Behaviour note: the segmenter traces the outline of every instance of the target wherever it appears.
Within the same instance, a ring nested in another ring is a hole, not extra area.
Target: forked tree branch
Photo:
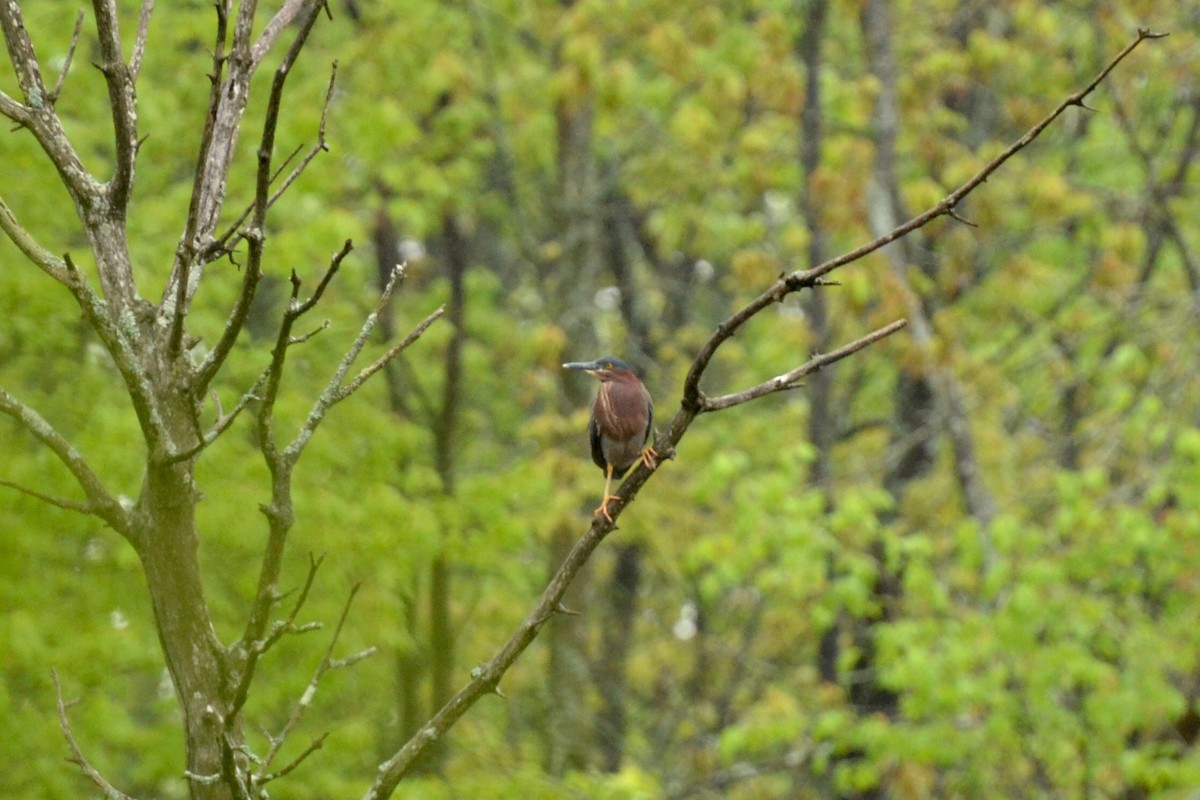
[[[352,604],[362,584],[355,584],[351,589],[329,642],[311,679],[301,697],[294,706],[288,720],[278,734],[271,736],[269,750],[253,776],[252,783],[260,786],[289,773],[320,747],[327,734],[322,735],[316,739],[296,758],[276,772],[267,772],[283,746],[310,707],[323,679],[330,671],[347,667],[373,655],[377,649],[372,647],[343,659],[333,659],[333,652],[342,632]]]
[[[334,257],[311,295],[302,301],[299,296],[301,281],[293,273],[291,297],[282,317],[258,410],[259,446],[271,475],[272,500],[261,508],[268,519],[270,531],[263,553],[258,585],[241,640],[230,650],[233,657],[241,662],[237,668],[237,697],[233,707],[236,713],[249,690],[260,656],[270,645],[271,634],[267,629],[272,607],[279,601],[277,586],[287,540],[292,523],[291,474],[305,447],[331,407],[350,395],[385,364],[415,342],[442,313],[444,309],[438,309],[417,325],[409,335],[346,384],[345,378],[366,343],[391,295],[404,274],[401,266],[394,270],[374,309],[369,315],[291,443],[282,452],[275,442],[274,411],[288,348],[298,340],[290,334],[296,321],[316,306],[352,248],[349,240]]]
[[[403,268],[399,265],[393,272],[372,312],[367,316],[355,340],[345,354],[323,392],[317,399],[293,441],[286,448],[284,456],[290,464],[295,464],[319,425],[333,406],[349,397],[389,362],[413,344],[446,311],[444,306],[437,308],[414,327],[407,336],[358,373],[352,380],[346,382],[346,376],[369,339],[395,287],[404,275]]]
[[[935,206],[867,244],[807,270],[797,271],[780,278],[759,296],[725,320],[700,349],[685,380],[678,412],[657,444],[660,454],[669,458],[694,419],[701,413],[735,405],[792,386],[796,380],[903,328],[906,321],[900,320],[829,354],[820,355],[795,370],[740,393],[709,400],[700,389],[701,377],[719,348],[735,331],[763,310],[800,289],[818,287],[829,272],[857,260],[943,216],[954,216],[957,204],[1015,154],[1027,146],[1070,106],[1082,106],[1087,95],[1142,41],[1166,35],[1140,30],[1136,39],[1126,46],[1089,84],[1066,99],[1021,137]],[[500,679],[555,614],[564,612],[560,599],[594,551],[616,524],[599,516],[573,547],[525,619],[491,659],[472,670],[469,682],[457,693],[393,755],[379,766],[376,780],[364,796],[364,800],[379,800],[390,797],[421,755],[446,734],[474,703],[487,694],[497,693]],[[608,505],[615,520],[656,470],[640,462],[617,490],[617,503]]]
[[[197,288],[203,271],[203,254],[211,248],[225,198],[226,187],[242,119],[247,106],[251,80],[263,59],[280,36],[296,19],[301,21],[290,50],[292,61],[324,5],[326,0],[288,0],[268,23],[256,41],[252,43],[253,21],[257,8],[256,0],[243,0],[233,23],[232,41],[226,54],[230,5],[228,0],[220,0],[215,4],[218,17],[218,37],[214,55],[213,86],[185,231],[177,250],[170,277],[164,289],[161,316],[175,315],[177,306],[186,306]]]
[[[227,321],[221,337],[198,371],[194,392],[199,396],[204,393],[236,342],[246,322],[262,272],[262,259],[265,243],[266,216],[270,203],[271,167],[278,121],[281,109],[285,84],[314,24],[321,5],[316,4],[311,6],[286,54],[276,69],[268,102],[259,149],[255,196],[250,230],[244,234],[249,246],[242,288]],[[172,318],[171,349],[176,352],[181,341],[184,318],[187,312],[185,281],[180,283]],[[184,266],[199,272],[202,264],[198,261]],[[189,253],[193,259],[199,258],[198,252]]]
[[[967,195],[985,181],[1010,158],[1033,142],[1041,132],[1071,107],[1085,107],[1083,101],[1117,65],[1145,40],[1166,37],[1167,33],[1155,33],[1142,29],[1134,40],[1123,49],[1082,89],[1070,95],[1023,135],[991,160],[973,176],[932,207],[868,243],[809,269],[796,271],[780,278],[758,297],[719,326],[716,332],[701,349],[685,380],[683,404],[686,408],[697,409],[701,407],[700,380],[718,347],[747,321],[766,307],[801,289],[814,287],[822,277],[847,264],[852,263],[943,216],[954,216],[958,205]]]
[[[25,103],[21,103],[0,93],[0,112],[31,132],[56,169],[77,208],[86,208],[101,191],[100,184],[88,173],[70,142],[51,101],[51,96],[44,83],[35,49],[26,29],[20,6],[15,2],[0,3],[0,26],[3,30],[6,47]]]

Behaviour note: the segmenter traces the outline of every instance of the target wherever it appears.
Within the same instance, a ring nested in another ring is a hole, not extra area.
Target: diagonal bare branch
[[[710,398],[706,397],[702,398],[701,412],[710,412],[726,409],[777,392],[801,387],[803,378],[855,353],[876,342],[899,331],[907,326],[907,320],[900,319],[850,343],[827,353],[816,355],[806,363],[788,372],[740,392]]]
[[[5,487],[65,510],[69,510],[88,515],[94,514],[94,509],[90,503],[77,501],[46,494],[9,480],[0,479],[0,487]]]
[[[81,8],[77,15],[74,29],[64,63],[58,79],[53,90],[49,93],[49,100],[51,104],[56,103],[59,97],[69,71],[78,42],[84,18],[84,12]]]
[[[1138,37],[1124,49],[1083,89],[1074,93],[1022,137],[936,206],[867,244],[806,271],[796,271],[781,278],[751,302],[724,321],[700,349],[682,387],[680,409],[656,444],[661,455],[669,459],[696,416],[709,409],[699,385],[704,371],[719,348],[736,330],[764,309],[796,291],[821,285],[823,276],[870,253],[952,211],[961,200],[1018,151],[1027,146],[1068,107],[1079,104],[1142,41],[1163,36],[1139,30]],[[496,693],[500,680],[550,619],[560,612],[562,597],[599,544],[616,527],[614,522],[599,516],[571,549],[525,619],[491,659],[471,671],[470,680],[434,714],[432,718],[378,768],[376,780],[364,795],[364,800],[381,800],[390,796],[423,753],[443,737],[464,714],[483,696]],[[658,468],[639,463],[618,489],[614,520],[627,506]],[[841,349],[860,347],[898,330],[904,321],[899,321]],[[747,391],[771,392],[773,381]],[[717,399],[732,404],[738,394]]]
[[[66,712],[68,705],[63,699],[60,682],[56,670],[51,669],[56,695],[56,704],[60,726],[71,754],[67,760],[79,766],[84,775],[99,789],[107,800],[133,800],[133,798],[112,786],[86,759],[72,732]]]
[[[3,31],[6,47],[25,103],[19,103],[6,95],[0,96],[0,111],[31,132],[55,167],[78,209],[86,206],[101,193],[100,184],[88,173],[70,142],[54,109],[42,76],[40,64],[33,44],[25,27],[22,11],[18,2],[0,3],[0,27]]]
[[[117,531],[128,537],[130,528],[125,512],[115,497],[111,494],[80,452],[42,416],[34,409],[24,404],[6,390],[0,388],[0,413],[10,417],[50,450],[75,478],[86,496],[88,511],[102,519]]]
[[[841,267],[858,260],[943,216],[949,216],[967,195],[981,184],[1008,160],[1033,142],[1043,131],[1069,108],[1082,105],[1084,99],[1144,40],[1162,38],[1168,34],[1139,30],[1137,37],[1124,48],[1085,86],[1067,97],[1023,135],[986,164],[973,176],[932,207],[868,243],[807,270],[796,271],[780,278],[753,301],[718,326],[717,330],[701,349],[685,380],[683,405],[685,409],[698,410],[701,403],[700,380],[718,347],[746,322],[766,307],[780,301],[789,294],[816,285],[822,277]]]
[[[375,308],[364,322],[357,337],[342,359],[325,389],[317,399],[296,436],[286,449],[283,456],[291,463],[295,463],[317,428],[331,408],[354,393],[363,383],[416,341],[445,311],[444,306],[436,309],[424,319],[403,339],[365,368],[349,382],[345,382],[350,369],[368,340],[396,284],[404,272],[399,266],[393,273]]]

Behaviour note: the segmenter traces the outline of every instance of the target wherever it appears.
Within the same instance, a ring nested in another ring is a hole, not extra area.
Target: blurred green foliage
[[[572,590],[579,617],[558,619],[502,683],[507,699],[486,698],[456,727],[440,774],[423,774],[400,790],[409,797],[765,798],[846,796],[1183,797],[1198,785],[1200,450],[1194,188],[1163,189],[1196,155],[1197,4],[901,1],[891,5],[900,103],[897,178],[911,212],[933,204],[1092,75],[1145,24],[1173,35],[1142,47],[1089,100],[1099,111],[1073,110],[972,196],[961,212],[980,227],[935,222],[925,239],[936,267],[899,282],[876,255],[835,275],[843,285],[824,289],[838,343],[904,314],[910,290],[936,314],[932,357],[900,335],[836,367],[839,432],[831,454],[832,492],[811,485],[805,390],[701,418]],[[376,657],[329,676],[280,763],[329,730],[324,746],[278,793],[295,798],[355,796],[405,737],[398,673],[413,669],[425,703],[428,569],[435,557],[451,564],[458,683],[515,628],[544,584],[560,539],[583,531],[603,482],[586,457],[586,388],[558,370],[560,361],[636,350],[663,420],[669,419],[693,351],[719,321],[785,270],[803,267],[815,223],[835,252],[867,240],[878,79],[868,71],[858,3],[832,2],[824,44],[822,166],[806,177],[798,164],[799,115],[807,99],[797,47],[810,2],[332,2],[290,81],[279,140],[282,153],[314,141],[332,61],[339,65],[326,131],[331,145],[274,210],[268,234],[262,332],[244,336],[215,389],[228,409],[261,371],[291,270],[311,286],[345,238],[357,243],[320,310],[331,328],[291,352],[279,419],[297,426],[377,298],[380,220],[430,251],[413,262],[392,306],[400,335],[447,298],[439,239],[452,218],[471,239],[454,495],[445,494],[431,452],[450,327],[440,323],[396,364],[394,399],[383,376],[331,414],[296,472],[297,521],[284,574],[298,587],[312,554],[328,554],[301,620],[324,622],[326,631],[286,639],[265,658],[247,710],[251,743],[263,749],[304,691],[351,584],[364,582],[336,655],[378,646]],[[75,734],[97,769],[134,797],[184,797],[179,719],[134,553],[96,522],[4,488],[0,498],[0,714],[11,728],[0,795],[75,798],[82,790],[56,722],[51,667],[61,675]],[[0,384],[43,412],[119,494],[136,496],[145,452],[113,367],[65,293],[0,240]],[[142,148],[129,231],[143,296],[156,301],[184,223],[206,94],[213,11],[202,2],[157,7],[139,93]],[[257,577],[268,483],[251,425],[237,424],[199,462],[201,555],[217,632],[228,642],[240,632]],[[930,369],[928,357],[962,383],[982,476],[1000,512],[986,527],[967,513],[944,436],[931,469],[896,493],[885,490],[900,375]],[[39,241],[91,269],[80,227],[32,137],[14,130],[0,144],[0,192]],[[643,557],[621,703],[628,723],[619,770],[602,770],[596,724],[616,551],[635,544]],[[763,314],[723,348],[705,384],[712,392],[739,389],[802,363],[814,342],[803,307],[792,300]],[[89,15],[58,109],[87,165],[103,177],[113,147]],[[571,260],[580,209],[564,206],[564,182],[579,179],[600,204],[628,203],[622,243],[634,256],[627,280]],[[72,497],[71,477],[36,441],[5,419],[0,479]],[[236,262],[210,265],[188,331],[213,342],[241,280]],[[70,37],[69,3],[40,2],[24,11],[48,75],[62,67]],[[249,200],[267,74],[257,80],[229,193],[230,218]],[[587,118],[586,169],[569,162],[568,121]],[[804,220],[795,201],[806,178],[819,196],[819,220]],[[890,714],[857,703],[855,685],[895,697]],[[836,639],[837,677],[821,675],[820,649]],[[603,298],[614,285],[636,295],[633,313]],[[549,653],[568,646],[578,670],[556,672]],[[130,42],[139,4],[121,1],[123,31]],[[585,754],[564,768],[552,756],[566,745]],[[12,72],[1,71],[0,90],[18,96]],[[578,699],[565,721],[559,691]]]

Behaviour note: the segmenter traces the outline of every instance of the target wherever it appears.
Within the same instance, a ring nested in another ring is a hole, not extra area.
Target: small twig
[[[305,603],[315,580],[316,575],[325,558],[324,554],[314,558],[310,553],[310,565],[298,597],[287,617],[276,624],[268,634],[258,641],[244,639],[229,649],[234,650],[239,644],[246,649],[246,660],[226,718],[231,722],[243,706],[248,696],[258,659],[286,633],[304,630],[314,630],[314,626],[295,627],[295,620]],[[265,619],[269,616],[271,607],[278,599],[268,592],[262,592],[255,599],[256,608],[252,609],[251,619]]]
[[[258,393],[267,378],[267,372],[264,370],[251,388],[241,397],[236,405],[227,415],[222,413],[219,397],[214,393],[215,402],[217,410],[217,418],[210,430],[202,436],[197,444],[182,452],[171,455],[165,460],[166,464],[180,463],[191,459],[211,445],[224,433],[230,428],[232,424],[251,401],[258,399]]]
[[[71,753],[67,760],[79,766],[84,775],[96,785],[108,800],[134,800],[130,796],[113,787],[85,758],[72,732],[66,710],[69,704],[65,703],[62,694],[60,682],[56,669],[51,668],[51,672],[56,694],[56,703],[60,727],[63,733]]]
[[[10,417],[48,448],[73,475],[87,497],[86,512],[98,516],[119,532],[128,535],[128,527],[125,512],[78,450],[35,410],[24,404],[4,389],[0,388],[0,413]],[[62,507],[74,510],[84,510],[72,507],[69,500]]]
[[[282,183],[270,195],[267,200],[267,208],[272,207],[301,175],[318,155],[329,150],[325,134],[327,115],[334,92],[338,64],[334,61],[319,122],[316,142],[305,154],[300,163],[295,166]],[[241,232],[242,225],[254,210],[254,204],[250,203],[225,231],[212,242],[206,255],[207,258],[217,258],[223,253],[230,253],[244,237]],[[270,178],[270,183],[274,183],[290,162],[293,161],[302,148],[298,146],[283,162]]]
[[[310,743],[299,755],[284,767],[277,771],[265,774],[259,781],[260,785],[264,784],[285,776],[297,768],[305,760],[316,751],[322,748],[325,741],[329,735],[328,731],[313,739]]]
[[[339,639],[354,599],[361,587],[361,583],[356,583],[351,589],[329,642],[313,676],[284,726],[276,736],[270,737],[271,744],[268,752],[254,775],[253,782],[259,785],[269,780],[267,770],[294,729],[312,703],[321,681],[329,671],[358,661],[374,653],[374,647],[357,655],[350,660],[336,661],[332,658],[332,653]],[[294,761],[285,771],[291,771],[299,761],[306,757],[318,748],[310,746],[302,756]],[[281,770],[274,777],[284,774],[285,770]]]
[[[444,306],[437,309],[420,322],[406,337],[362,370],[350,382],[345,382],[348,372],[366,344],[394,290],[404,275],[403,265],[398,265],[386,284],[374,309],[367,317],[354,341],[344,355],[325,389],[317,399],[293,441],[287,447],[283,457],[290,463],[295,463],[317,428],[331,408],[354,393],[368,379],[418,339],[445,311]]]
[[[353,249],[352,240],[347,239],[340,250],[331,258],[330,264],[321,278],[315,290],[306,300],[291,308],[288,312],[294,320],[311,310],[322,298],[330,283],[339,270],[342,263]]]
[[[92,516],[96,511],[90,503],[71,500],[42,493],[6,479],[0,479],[0,487],[6,487],[54,506],[64,509]]]
[[[714,397],[702,397],[700,412],[710,412],[726,409],[777,392],[797,388],[803,378],[855,353],[874,343],[903,329],[908,324],[906,319],[899,319],[890,324],[833,351],[815,356],[803,365],[784,374],[740,392]]]
[[[85,13],[81,8],[77,15],[74,29],[62,70],[54,87],[49,94],[48,98],[51,105],[55,104],[59,97],[71,65],[80,35]]]
[[[329,329],[331,325],[331,321],[327,319],[309,333],[289,337],[288,341],[288,345],[303,344],[315,336],[324,331]]]

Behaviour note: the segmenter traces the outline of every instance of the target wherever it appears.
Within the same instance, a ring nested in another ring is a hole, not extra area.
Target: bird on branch
[[[656,466],[658,454],[650,443],[653,433],[653,405],[649,392],[627,363],[614,357],[605,357],[589,362],[571,362],[563,364],[563,368],[584,371],[600,381],[588,427],[592,459],[607,475],[602,503],[593,514],[598,517],[602,515],[610,522],[614,521],[608,509],[609,502],[618,498],[610,493],[613,478],[622,478],[639,460],[651,469]]]

